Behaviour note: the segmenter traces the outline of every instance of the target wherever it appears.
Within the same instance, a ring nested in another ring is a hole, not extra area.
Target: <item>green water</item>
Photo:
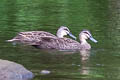
[[[0,59],[10,60],[23,65],[24,66],[35,74],[35,76],[33,80],[119,80],[120,78],[120,49],[119,51],[120,45],[120,33],[119,35],[120,27],[120,16],[119,3],[120,1],[114,0],[1,0],[0,5],[0,55]],[[99,42],[96,44],[89,41],[90,45],[91,43],[92,48],[89,52],[83,51],[74,52],[68,51],[43,50],[40,50],[30,46],[22,45],[13,45],[4,41],[13,38],[18,32],[25,31],[42,30],[50,32],[56,35],[56,31],[61,25],[65,26],[69,26],[68,27],[74,35],[78,37],[79,32],[83,29],[87,29],[91,31],[94,37]],[[44,70],[47,70],[51,72],[48,74],[43,74],[40,72]]]

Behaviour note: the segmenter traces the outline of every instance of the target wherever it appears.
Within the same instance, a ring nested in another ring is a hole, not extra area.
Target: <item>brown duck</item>
[[[71,34],[70,30],[66,27],[65,26],[61,26],[58,30],[57,32],[57,36],[54,35],[48,32],[42,31],[33,31],[21,32],[16,35],[18,36],[16,36],[12,39],[11,40],[7,40],[7,42],[18,42],[23,43],[29,45],[36,45],[36,43],[41,42],[42,38],[41,40],[41,37],[45,37],[50,38],[48,37],[53,38],[62,38],[66,35],[68,35],[75,39],[77,38],[75,36]]]

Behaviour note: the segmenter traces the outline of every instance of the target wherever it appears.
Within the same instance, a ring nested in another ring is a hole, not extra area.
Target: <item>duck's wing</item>
[[[44,48],[57,49],[76,49],[77,47],[80,43],[76,41],[69,38],[64,38],[50,37],[41,37],[41,41],[36,43],[37,46],[39,46],[39,48]]]
[[[80,43],[74,40],[69,38],[64,38],[66,37],[62,38],[59,38],[55,36],[56,37],[48,36],[44,36],[46,37],[42,36],[41,39],[41,41],[52,42],[56,42],[57,40],[60,44],[60,42],[69,43]]]
[[[51,33],[43,31],[32,31],[30,32],[21,32],[17,35],[20,35],[24,37],[24,38],[28,38],[30,40],[40,40],[41,37],[49,37],[50,36],[55,37],[55,35],[51,34]]]
[[[36,45],[40,45],[42,43],[52,43],[57,41],[59,39],[55,36],[56,37],[50,36],[41,36],[40,39],[41,37],[40,41],[36,41],[35,44]]]
[[[19,41],[24,43],[25,42],[37,42],[41,40],[41,37],[51,36],[55,37],[56,36],[48,32],[42,31],[30,31],[26,32],[21,32],[17,34],[17,36],[10,40],[7,41],[10,42]]]
[[[48,49],[57,49],[58,45],[57,47],[57,42],[58,38],[56,37],[51,37],[45,36],[47,37],[41,37],[41,41],[37,42],[33,43],[35,44],[29,44],[37,48]]]
[[[27,37],[30,36],[39,36],[37,37],[41,36],[39,37],[44,36],[56,36],[48,32],[42,31],[29,31],[27,32],[20,32],[19,35],[23,35]]]

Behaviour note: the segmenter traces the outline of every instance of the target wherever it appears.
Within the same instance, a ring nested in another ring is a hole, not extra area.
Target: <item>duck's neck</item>
[[[82,44],[86,44],[87,43],[86,39],[80,38],[80,43]]]
[[[59,38],[63,38],[63,35],[61,33],[57,32],[57,37]]]
[[[58,31],[57,33],[57,37],[59,38],[63,38],[66,34],[67,35],[66,33],[62,31]]]

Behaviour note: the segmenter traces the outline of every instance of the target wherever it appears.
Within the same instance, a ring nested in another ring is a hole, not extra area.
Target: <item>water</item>
[[[119,5],[120,5],[118,0],[73,0],[19,0],[1,0],[0,5],[0,55],[0,59],[3,59],[13,61],[23,65],[28,69],[32,71],[35,75],[34,79],[32,80],[78,80],[82,79],[89,80],[115,80],[120,79],[120,63],[119,65],[120,59],[120,41],[119,43],[120,37],[120,33],[119,35],[120,27],[119,21],[120,17],[119,12]],[[13,38],[18,32],[25,31],[42,30],[50,32],[54,34],[55,34],[57,29],[60,27],[58,26],[68,26],[71,31],[74,35],[78,37],[79,32],[83,29],[87,29],[91,31],[93,35],[93,36],[98,42],[97,44],[90,42],[92,41],[87,41],[92,45],[92,49],[89,51],[76,51],[78,52],[70,51],[65,51],[45,50],[40,50],[30,46],[22,45],[16,44],[18,45],[13,45],[4,41]]]

